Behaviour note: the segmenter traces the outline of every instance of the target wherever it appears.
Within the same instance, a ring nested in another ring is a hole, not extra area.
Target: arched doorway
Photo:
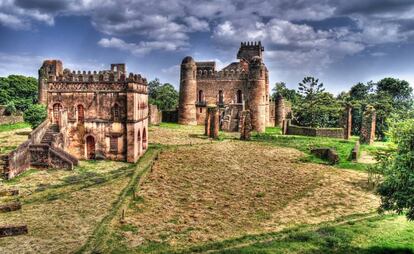
[[[87,159],[95,159],[95,138],[92,136],[87,136],[86,139],[86,153]]]
[[[59,124],[60,122],[62,106],[60,103],[55,103],[53,106],[53,123],[55,124]]]
[[[146,150],[147,148],[147,135],[145,127],[143,130],[142,144],[143,150]]]
[[[83,105],[78,105],[77,108],[78,117],[78,121],[79,123],[83,123],[84,121],[84,109]]]

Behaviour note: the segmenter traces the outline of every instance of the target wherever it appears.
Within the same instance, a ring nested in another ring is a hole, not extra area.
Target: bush
[[[12,115],[16,113],[17,111],[16,107],[15,106],[14,101],[13,103],[12,101],[8,103],[5,108],[5,114],[8,115]]]
[[[381,204],[380,211],[390,210],[399,213],[407,212],[406,217],[411,220],[414,220],[414,169],[414,119],[410,119],[393,125],[390,128],[391,137],[398,148],[392,158],[384,166],[384,181],[378,186],[378,192],[381,196]]]
[[[47,112],[45,106],[40,104],[36,104],[29,106],[29,107],[24,113],[23,117],[25,122],[29,123],[34,130],[37,126],[38,126],[45,120],[47,116]]]

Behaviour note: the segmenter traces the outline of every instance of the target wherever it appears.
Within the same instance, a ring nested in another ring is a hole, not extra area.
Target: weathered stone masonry
[[[185,57],[182,62],[181,67],[179,111],[178,123],[182,124],[204,124],[206,115],[207,105],[215,104],[220,107],[220,119],[227,121],[223,129],[229,131],[238,131],[240,115],[243,110],[250,110],[253,130],[263,132],[266,126],[269,126],[271,122],[269,115],[271,111],[269,108],[269,78],[268,71],[263,61],[263,57],[262,53],[264,50],[260,42],[241,43],[237,56],[239,62],[232,63],[220,71],[216,71],[216,67],[215,62],[195,62],[192,57]]]
[[[122,160],[135,163],[148,147],[148,107],[147,84],[146,79],[131,73],[127,76],[125,64],[111,64],[111,69],[97,72],[86,71],[78,72],[63,69],[62,63],[57,60],[44,62],[39,72],[39,101],[47,106],[49,121],[54,124],[59,124],[60,118],[66,115],[66,124],[62,139],[62,148],[78,159],[105,158],[115,160]]]

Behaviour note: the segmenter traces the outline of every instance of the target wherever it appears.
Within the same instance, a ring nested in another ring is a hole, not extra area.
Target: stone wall
[[[17,123],[24,122],[23,117],[22,115],[12,115],[10,116],[0,115],[0,124],[13,124]]]
[[[288,135],[299,135],[304,136],[323,137],[336,138],[343,139],[344,137],[344,129],[342,128],[314,128],[297,126],[288,124],[287,126],[286,133]]]
[[[376,119],[376,112],[373,106],[367,106],[367,110],[363,113],[361,130],[360,137],[360,142],[363,144],[373,144],[373,143],[375,139]]]
[[[8,154],[7,155],[3,155],[2,159],[3,163],[3,170],[2,174],[5,179],[10,179],[25,171],[30,167],[31,159],[29,148],[31,144],[31,140],[27,140],[27,141],[18,146],[17,148]]]
[[[159,111],[157,105],[151,105],[150,103],[149,108],[149,124],[154,125],[159,125],[162,121],[162,114],[160,110]]]

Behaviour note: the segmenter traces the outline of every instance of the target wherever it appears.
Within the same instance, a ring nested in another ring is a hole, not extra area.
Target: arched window
[[[83,105],[79,104],[77,107],[77,115],[78,121],[79,123],[83,123],[84,121],[84,109]]]
[[[59,124],[60,122],[62,106],[60,103],[55,103],[53,106],[53,123],[55,124]]]
[[[113,121],[120,121],[120,109],[118,104],[115,104],[113,107],[112,112],[113,110],[112,114],[113,112]]]
[[[243,91],[239,90],[237,92],[237,103],[242,103],[242,92]]]
[[[204,95],[203,90],[199,90],[198,97],[198,102],[203,102],[204,98]]]

